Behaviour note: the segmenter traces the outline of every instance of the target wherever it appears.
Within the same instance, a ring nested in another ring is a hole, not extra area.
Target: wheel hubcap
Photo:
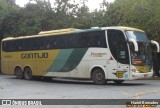
[[[16,71],[16,75],[19,75],[17,76],[21,75],[21,71],[19,69]]]
[[[31,72],[28,70],[26,70],[25,75],[26,78],[29,79],[31,78]]]
[[[97,73],[96,78],[98,80],[103,80],[103,74],[101,73]]]

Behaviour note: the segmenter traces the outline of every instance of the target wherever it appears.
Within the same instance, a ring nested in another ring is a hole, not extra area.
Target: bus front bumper
[[[153,72],[141,73],[135,73],[133,72],[130,77],[131,80],[142,79],[148,79],[153,77]]]

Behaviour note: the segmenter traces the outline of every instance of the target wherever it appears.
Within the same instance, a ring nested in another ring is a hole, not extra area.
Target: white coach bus
[[[119,84],[126,80],[131,80],[149,78],[153,76],[153,71],[151,49],[150,45],[155,44],[157,48],[157,52],[159,52],[159,44],[155,41],[148,39],[144,31],[138,29],[127,27],[122,27],[117,26],[113,27],[104,27],[100,28],[98,27],[94,27],[90,29],[80,30],[82,29],[72,29],[74,28],[66,29],[56,30],[41,32],[37,35],[31,36],[24,36],[13,38],[6,38],[2,40],[1,62],[2,66],[2,72],[6,74],[14,74],[20,79],[24,78],[28,80],[37,77],[49,77],[84,78],[91,79],[97,84],[104,84],[108,81],[113,81]]]

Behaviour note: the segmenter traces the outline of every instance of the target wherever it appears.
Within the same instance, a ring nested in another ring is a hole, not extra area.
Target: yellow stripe
[[[22,67],[22,69],[26,66],[30,66],[32,70],[33,75],[45,75],[47,72],[47,70],[51,65],[56,58],[58,53],[59,53],[60,50],[58,49],[56,50],[50,50],[46,51],[48,50],[31,51],[16,52],[12,52],[6,53],[7,52],[2,52],[2,57],[3,65],[2,63],[3,73],[8,74],[13,74],[14,72],[14,67],[18,65]],[[48,58],[32,58],[22,59],[21,56],[22,52],[23,54],[28,53],[26,54],[31,53],[44,53],[44,52],[48,53]]]

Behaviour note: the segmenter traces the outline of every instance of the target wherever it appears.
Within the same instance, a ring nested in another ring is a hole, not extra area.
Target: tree
[[[13,32],[12,31],[11,33],[12,29],[9,29],[13,27],[9,27],[11,26],[6,24],[8,23],[9,24],[10,20],[13,25],[12,17],[15,17],[15,15],[13,15],[15,12],[16,14],[19,9],[19,7],[17,5],[8,3],[9,1],[4,0],[0,0],[0,14],[1,12],[0,17],[0,33],[1,37],[0,40],[6,36],[7,35],[12,35]],[[9,30],[10,33],[8,33]],[[5,29],[7,29],[8,27],[8,30]]]
[[[160,1],[158,0],[153,0],[155,1],[149,0],[114,0],[116,1],[112,4],[110,6],[106,12],[105,14],[106,14],[111,22],[112,25],[129,26],[134,27],[145,30],[147,33],[150,39],[152,39],[156,40],[160,42],[160,39],[158,39],[160,34],[160,30],[158,29],[160,21],[160,7],[159,9]]]
[[[15,0],[6,0],[6,2],[10,4],[14,4],[15,6]]]

